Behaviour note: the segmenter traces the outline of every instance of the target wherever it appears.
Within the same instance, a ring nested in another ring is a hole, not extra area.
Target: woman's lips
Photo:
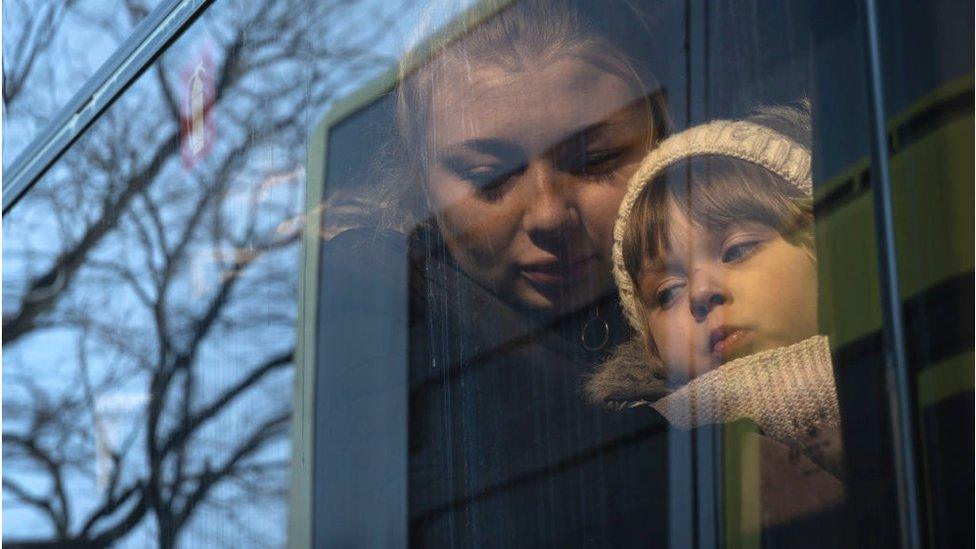
[[[719,362],[725,362],[731,357],[738,355],[742,348],[749,344],[752,335],[750,331],[742,328],[730,327],[722,326],[711,331],[709,341],[710,354]]]
[[[586,273],[597,256],[594,255],[569,261],[557,261],[526,265],[522,267],[521,274],[529,280],[537,284],[553,286],[562,286],[579,278]]]

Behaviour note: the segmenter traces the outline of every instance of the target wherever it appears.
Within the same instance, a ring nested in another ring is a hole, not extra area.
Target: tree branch
[[[203,501],[213,486],[229,475],[238,464],[259,449],[276,435],[286,432],[291,414],[286,411],[267,420],[258,426],[247,439],[242,442],[234,453],[219,467],[213,470],[206,468],[196,488],[188,498],[174,520],[174,525],[178,528],[183,526],[196,507]]]
[[[59,509],[51,516],[55,520],[54,524],[60,538],[67,538],[69,523],[69,504],[64,485],[61,464],[42,450],[33,439],[10,433],[4,433],[3,438],[5,443],[19,446],[26,450],[28,454],[41,463],[50,475]],[[50,507],[54,512],[54,505]]]
[[[293,360],[293,351],[288,351],[270,359],[260,366],[256,368],[249,374],[211,403],[195,413],[190,419],[167,437],[161,448],[161,453],[165,454],[171,451],[173,447],[182,444],[202,425],[216,415],[245,391],[256,384],[268,374],[273,371],[290,364]]]
[[[131,178],[127,187],[116,199],[111,201],[103,208],[100,220],[90,225],[82,238],[74,248],[63,252],[49,269],[30,283],[27,292],[19,310],[4,322],[2,340],[3,345],[8,345],[31,330],[38,316],[49,310],[70,285],[76,272],[84,262],[89,252],[115,227],[128,204],[139,192],[150,184],[170,156],[172,149],[178,145],[178,133],[174,132],[165,139],[152,158],[142,170]],[[58,291],[50,291],[50,286],[60,279]],[[41,298],[31,298],[39,293]]]

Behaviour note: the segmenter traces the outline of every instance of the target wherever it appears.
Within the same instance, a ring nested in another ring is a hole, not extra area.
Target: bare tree
[[[393,62],[376,47],[400,13],[387,9],[388,25],[376,18],[375,10],[353,1],[270,1],[221,4],[197,23],[213,44],[215,116],[220,136],[207,156],[189,171],[181,165],[180,57],[167,54],[86,134],[5,220],[7,269],[4,274],[4,506],[28,515],[47,530],[23,539],[4,539],[7,547],[105,547],[138,535],[152,537],[160,547],[175,547],[204,508],[236,521],[246,511],[258,516],[270,501],[284,507],[297,278],[305,140],[310,127],[335,98]],[[145,15],[129,2],[132,18]],[[356,24],[356,17],[369,17],[367,25]]]
[[[76,0],[68,0],[36,3],[33,9],[24,0],[8,0],[8,5],[4,11],[5,19],[11,9],[24,18],[16,22],[20,29],[15,39],[5,46],[4,53],[2,94],[5,109],[20,95],[28,78],[33,71],[37,61],[48,49],[66,14],[74,7]],[[4,27],[10,29],[5,20]]]

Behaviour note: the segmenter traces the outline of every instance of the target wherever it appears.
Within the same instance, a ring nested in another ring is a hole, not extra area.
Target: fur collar
[[[652,402],[672,392],[666,381],[662,365],[655,361],[650,361],[639,339],[635,337],[617,347],[608,359],[598,367],[596,371],[585,380],[584,389],[588,402],[620,407],[632,404]]]

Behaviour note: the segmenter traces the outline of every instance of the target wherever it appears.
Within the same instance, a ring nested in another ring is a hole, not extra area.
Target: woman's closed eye
[[[620,161],[624,153],[624,149],[611,149],[607,150],[589,151],[572,159],[566,167],[566,171],[575,175],[599,179],[612,177],[620,166]]]
[[[448,169],[460,179],[471,184],[480,193],[486,195],[493,195],[498,193],[503,185],[513,176],[525,170],[525,166],[510,166],[502,164],[489,164],[467,165],[448,163]]]
[[[494,166],[476,166],[468,168],[463,168],[457,171],[460,178],[473,184],[480,188],[485,188],[500,183],[503,179],[502,174],[506,173],[502,168]]]

